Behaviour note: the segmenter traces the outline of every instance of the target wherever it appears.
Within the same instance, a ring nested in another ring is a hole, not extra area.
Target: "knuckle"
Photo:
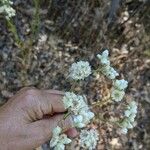
[[[30,102],[33,98],[34,97],[30,94],[26,94],[25,92],[24,99],[25,102]]]
[[[27,94],[25,95],[33,95],[37,94],[37,90],[33,88],[28,88],[30,89],[27,89],[25,93]]]
[[[37,91],[34,89],[27,89],[25,92],[25,96],[28,97],[32,96],[37,94]]]
[[[25,102],[29,102],[30,104],[31,100],[33,100],[35,96],[36,96],[38,92],[37,93],[36,89],[27,89],[24,93],[24,100]]]

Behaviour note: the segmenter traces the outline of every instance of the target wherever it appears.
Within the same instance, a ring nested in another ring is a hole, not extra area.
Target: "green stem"
[[[11,20],[7,20],[7,24],[9,28],[9,30],[13,33],[15,40],[18,45],[21,45],[22,42],[19,37],[17,31],[16,27],[12,21]]]
[[[65,114],[63,118],[65,120],[67,117],[71,115],[71,112],[69,112]]]
[[[33,21],[31,25],[32,33],[32,39],[36,39],[35,38],[39,30],[40,18],[39,7],[40,9],[40,1],[38,0],[33,0],[35,6],[35,10],[33,18]]]

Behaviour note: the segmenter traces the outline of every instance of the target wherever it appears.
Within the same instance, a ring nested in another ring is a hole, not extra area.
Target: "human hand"
[[[52,132],[53,129],[58,125],[65,130],[66,134],[71,137],[77,136],[77,132],[75,128],[73,128],[73,125],[71,117],[67,117],[64,121],[63,118],[65,110],[65,109],[61,100],[63,96],[63,93],[58,91],[52,90],[38,90],[34,88],[25,88],[20,91],[13,97],[3,106],[0,109],[0,150],[31,150],[41,145],[50,139]]]

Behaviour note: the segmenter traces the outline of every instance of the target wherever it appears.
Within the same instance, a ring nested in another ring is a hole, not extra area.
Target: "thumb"
[[[53,116],[49,119],[45,119],[34,122],[28,127],[29,129],[28,131],[32,137],[28,139],[32,139],[32,144],[35,146],[33,147],[37,147],[41,145],[47,141],[51,138],[53,129],[57,126],[61,127],[63,131],[64,132],[65,132],[69,129],[73,128],[73,123],[72,118],[73,117],[69,116],[64,120],[63,119],[64,115],[62,114],[58,114],[60,115],[55,115]]]

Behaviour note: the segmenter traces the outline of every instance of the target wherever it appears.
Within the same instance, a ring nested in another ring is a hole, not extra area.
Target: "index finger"
[[[44,102],[46,106],[45,105],[45,109],[47,108],[49,110],[44,110],[46,111],[44,112],[49,114],[54,113],[62,113],[66,111],[66,110],[63,103],[62,98],[63,100],[64,93],[60,91],[52,90],[43,90],[42,92],[43,98],[42,96],[43,102],[42,102],[44,106]]]

